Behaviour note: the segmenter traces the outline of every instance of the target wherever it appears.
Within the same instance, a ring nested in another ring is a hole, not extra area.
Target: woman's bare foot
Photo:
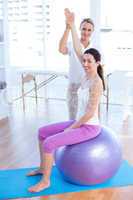
[[[33,176],[43,174],[45,172],[40,168],[38,168],[38,169],[30,171],[27,175],[28,176]]]
[[[50,185],[50,180],[46,181],[47,180],[42,179],[39,183],[33,186],[28,189],[29,192],[40,192],[40,191],[45,189],[49,187]]]

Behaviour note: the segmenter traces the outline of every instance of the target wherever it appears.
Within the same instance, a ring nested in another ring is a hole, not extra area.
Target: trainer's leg
[[[69,119],[71,120],[76,119],[77,109],[78,111],[78,96],[77,92],[79,88],[80,84],[70,83],[68,88],[67,95],[67,102],[69,115]]]

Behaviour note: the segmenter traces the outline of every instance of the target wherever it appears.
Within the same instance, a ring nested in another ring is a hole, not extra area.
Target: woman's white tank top
[[[86,113],[88,104],[89,102],[89,87],[84,87],[86,88],[80,87],[78,91],[78,110],[76,120],[78,120]],[[95,112],[92,118],[84,124],[96,125],[99,125],[98,111],[98,107],[97,107]]]

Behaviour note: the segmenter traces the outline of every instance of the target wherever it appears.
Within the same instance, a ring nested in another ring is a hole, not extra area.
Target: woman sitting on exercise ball
[[[101,96],[105,87],[103,76],[103,72],[102,67],[100,63],[101,57],[100,53],[96,49],[92,48],[87,50],[82,54],[79,40],[77,36],[77,33],[75,29],[74,20],[74,14],[67,9],[65,9],[66,22],[68,23],[71,29],[72,37],[75,50],[83,66],[85,72],[85,76],[82,82],[78,93],[79,99],[79,103],[78,112],[76,120],[74,120],[53,124],[40,128],[39,131],[40,154],[41,160],[39,169],[30,172],[28,175],[32,176],[33,175],[42,174],[42,178],[39,183],[29,188],[29,192],[38,192],[49,187],[50,187],[50,179],[53,162],[54,156],[53,151],[61,146],[74,144],[82,142],[91,139],[95,137],[100,133],[101,127],[98,117],[98,108],[100,101]]]

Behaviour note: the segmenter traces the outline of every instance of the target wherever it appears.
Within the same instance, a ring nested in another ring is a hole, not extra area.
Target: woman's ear
[[[99,61],[96,62],[98,67],[100,65],[100,61]]]

